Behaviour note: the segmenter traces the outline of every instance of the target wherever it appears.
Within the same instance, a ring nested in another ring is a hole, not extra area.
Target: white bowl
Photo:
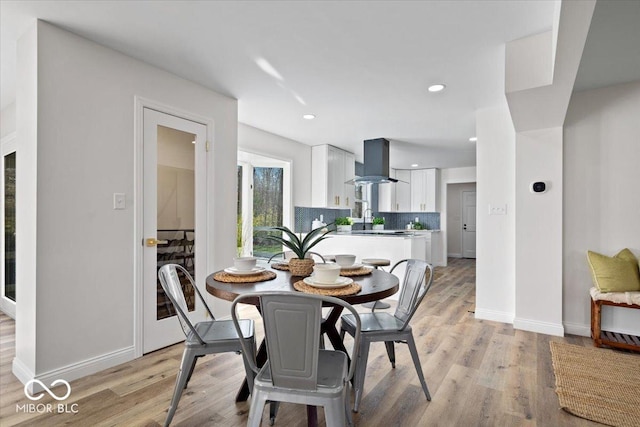
[[[234,268],[239,271],[249,271],[253,269],[256,265],[257,258],[253,257],[236,257],[238,258],[234,258]]]
[[[335,259],[336,263],[342,267],[349,267],[353,265],[355,263],[356,257],[355,255],[345,254],[341,254],[339,255],[335,255]]]
[[[340,266],[336,264],[317,264],[313,266],[314,274],[314,281],[325,284],[331,284],[335,283],[339,276],[340,272]]]

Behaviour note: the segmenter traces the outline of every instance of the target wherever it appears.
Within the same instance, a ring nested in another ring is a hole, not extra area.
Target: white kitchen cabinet
[[[411,212],[411,171],[397,169],[395,178],[399,181],[394,184],[395,188],[395,211],[400,212]]]
[[[410,170],[411,178],[411,212],[438,212],[438,201],[439,169],[422,169],[420,170]]]
[[[392,212],[396,211],[396,183],[387,183],[383,184],[378,184],[378,211],[383,212]],[[390,169],[389,174],[390,178],[396,178],[396,169]]]
[[[344,183],[355,178],[355,157],[353,154],[329,145],[312,146],[312,206],[317,207],[340,208],[353,208],[354,204],[355,186],[350,184]]]

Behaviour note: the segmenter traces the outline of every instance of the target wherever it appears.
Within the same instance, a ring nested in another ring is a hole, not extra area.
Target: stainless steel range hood
[[[399,182],[395,179],[389,177],[389,141],[384,138],[364,140],[364,176],[356,177],[353,181],[354,184],[371,184],[375,183],[379,184],[386,183]]]

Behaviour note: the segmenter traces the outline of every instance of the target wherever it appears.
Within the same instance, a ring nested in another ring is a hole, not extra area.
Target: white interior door
[[[465,258],[476,258],[476,191],[462,191],[462,216],[463,220],[462,243],[463,252],[462,255]]]
[[[157,278],[157,271],[163,264],[174,263],[182,265],[191,272],[201,293],[205,294],[206,256],[206,139],[207,129],[205,125],[153,110],[144,107],[143,120],[143,228],[144,235],[143,246],[143,352],[146,353],[175,343],[185,338],[171,303],[164,294]],[[189,308],[189,315],[194,323],[205,319],[205,311],[197,297],[187,285],[185,295]]]

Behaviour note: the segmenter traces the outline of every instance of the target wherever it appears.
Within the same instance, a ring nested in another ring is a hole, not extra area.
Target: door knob
[[[159,244],[166,244],[169,242],[166,240],[158,240],[155,238],[149,238],[145,239],[145,245],[148,247],[153,247],[158,245]]]

